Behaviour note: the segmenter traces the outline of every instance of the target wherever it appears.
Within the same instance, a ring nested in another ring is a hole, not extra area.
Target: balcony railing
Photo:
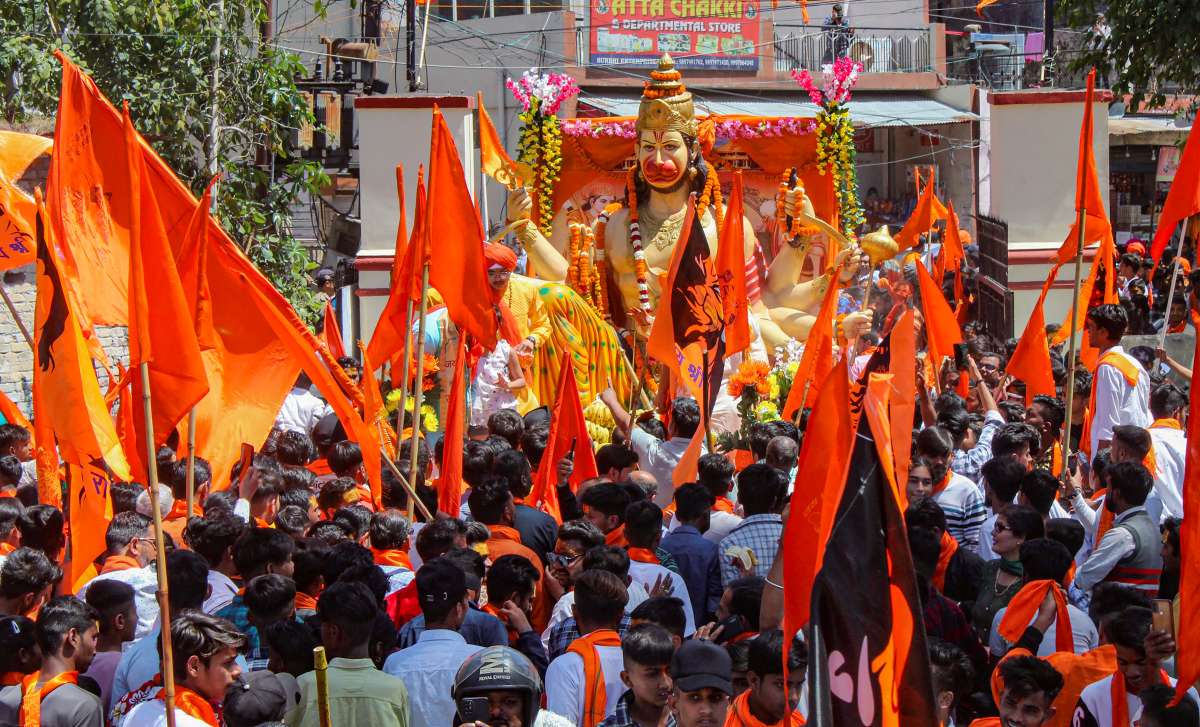
[[[838,57],[848,55],[863,64],[865,73],[908,73],[933,71],[932,38],[930,28],[886,28],[852,27],[841,29],[828,28],[817,25],[788,25],[776,24],[774,31],[775,71],[785,72],[795,69],[815,72]]]

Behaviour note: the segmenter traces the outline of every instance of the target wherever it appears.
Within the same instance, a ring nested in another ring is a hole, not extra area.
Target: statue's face
[[[639,164],[643,177],[654,188],[660,190],[670,190],[676,187],[683,178],[688,166],[689,150],[683,135],[675,131],[645,131],[640,134],[637,155]]]

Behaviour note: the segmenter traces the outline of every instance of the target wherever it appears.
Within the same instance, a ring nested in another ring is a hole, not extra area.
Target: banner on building
[[[590,63],[596,65],[653,67],[663,53],[671,53],[677,68],[731,71],[757,71],[760,33],[760,9],[758,0],[590,0]]]

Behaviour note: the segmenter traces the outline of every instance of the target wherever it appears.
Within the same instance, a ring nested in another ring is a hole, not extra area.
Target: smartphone
[[[1152,606],[1153,613],[1152,618],[1152,628],[1156,631],[1164,631],[1174,635],[1174,626],[1172,600],[1164,599],[1154,599]]]
[[[575,454],[577,442],[577,437],[573,437],[571,441],[570,447],[565,457],[573,461]]]
[[[750,630],[750,627],[742,615],[734,614],[719,622],[718,625],[722,627],[719,635],[715,640],[716,643],[723,644],[728,643],[736,638],[745,634]]]
[[[969,348],[967,343],[956,343],[953,350],[956,370],[963,371],[969,370]]]
[[[467,697],[457,700],[458,712],[462,722],[468,724],[476,722],[489,723],[491,719],[490,699],[486,697]]]
[[[252,466],[255,449],[253,445],[248,443],[241,444],[241,453],[239,473],[239,479],[244,479],[247,475],[251,466]]]

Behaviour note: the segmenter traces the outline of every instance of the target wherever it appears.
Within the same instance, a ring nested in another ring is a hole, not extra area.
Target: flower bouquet
[[[554,215],[553,202],[554,186],[558,180],[562,164],[562,130],[556,115],[562,103],[580,92],[575,80],[563,73],[540,74],[530,68],[519,80],[507,79],[506,86],[522,108],[521,118],[522,126],[518,147],[519,160],[535,171],[535,185],[538,207],[537,223],[539,228],[546,237],[550,237],[552,220]]]
[[[855,167],[856,151],[854,141],[854,132],[847,103],[863,67],[860,63],[848,57],[840,57],[834,64],[821,66],[825,81],[819,89],[808,70],[791,71],[792,78],[808,93],[813,103],[821,107],[817,117],[818,148],[818,168],[821,174],[832,173],[839,206],[839,216],[843,233],[851,235],[865,220],[859,198]]]

